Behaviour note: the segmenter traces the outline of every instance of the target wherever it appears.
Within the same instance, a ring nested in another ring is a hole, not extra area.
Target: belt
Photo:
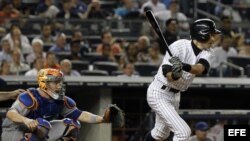
[[[168,88],[168,91],[175,93],[179,93],[180,91],[176,89],[165,86],[166,85],[162,85],[161,89],[164,90],[166,90]]]

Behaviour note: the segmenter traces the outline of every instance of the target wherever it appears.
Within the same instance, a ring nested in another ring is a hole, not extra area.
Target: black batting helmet
[[[210,19],[198,19],[200,20],[196,20],[191,26],[190,30],[191,38],[194,39],[199,40],[197,41],[205,42],[209,40],[210,36],[210,34],[220,34],[221,32],[220,30],[216,29],[216,26],[214,21]]]

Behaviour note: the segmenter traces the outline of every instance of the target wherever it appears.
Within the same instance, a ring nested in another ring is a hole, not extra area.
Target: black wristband
[[[190,64],[182,63],[183,65],[182,69],[187,72],[190,72],[192,67],[191,66]]]
[[[162,72],[164,77],[166,77],[166,74],[169,72],[171,72],[172,68],[173,67],[167,64],[163,64],[165,65],[162,65]]]

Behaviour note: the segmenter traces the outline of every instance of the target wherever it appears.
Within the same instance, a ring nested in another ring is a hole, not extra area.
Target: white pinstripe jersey
[[[191,40],[182,39],[172,43],[169,47],[169,48],[173,56],[179,57],[182,62],[185,63],[192,65],[196,64],[201,58],[202,58],[208,61],[209,65],[210,64],[212,55],[212,51],[208,49],[209,50],[203,50],[196,56],[194,52],[193,48],[191,44]],[[162,63],[158,70],[157,74],[155,75],[155,79],[160,82],[169,87],[177,89],[181,91],[184,91],[188,89],[188,88],[191,84],[195,76],[195,75],[188,72],[183,71],[182,77],[179,79],[175,81],[169,82],[165,76],[163,76],[162,69],[161,65],[166,64],[172,65],[169,61],[170,57],[171,58],[167,51],[162,62]]]

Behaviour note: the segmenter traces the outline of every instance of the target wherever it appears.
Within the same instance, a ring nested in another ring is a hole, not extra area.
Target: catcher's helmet
[[[196,20],[191,26],[190,30],[191,38],[199,41],[204,42],[208,41],[210,37],[210,34],[220,34],[221,32],[220,30],[216,29],[216,26],[214,21],[210,19],[198,19],[200,20]]]
[[[63,73],[60,70],[48,68],[44,68],[46,69],[41,69],[38,73],[37,80],[38,78],[38,83],[40,90],[41,90],[47,94],[51,97],[56,100],[62,100],[65,93],[65,90],[63,85],[64,77]],[[48,82],[52,82],[61,83],[61,87],[60,90],[53,90],[53,89],[49,87]]]

